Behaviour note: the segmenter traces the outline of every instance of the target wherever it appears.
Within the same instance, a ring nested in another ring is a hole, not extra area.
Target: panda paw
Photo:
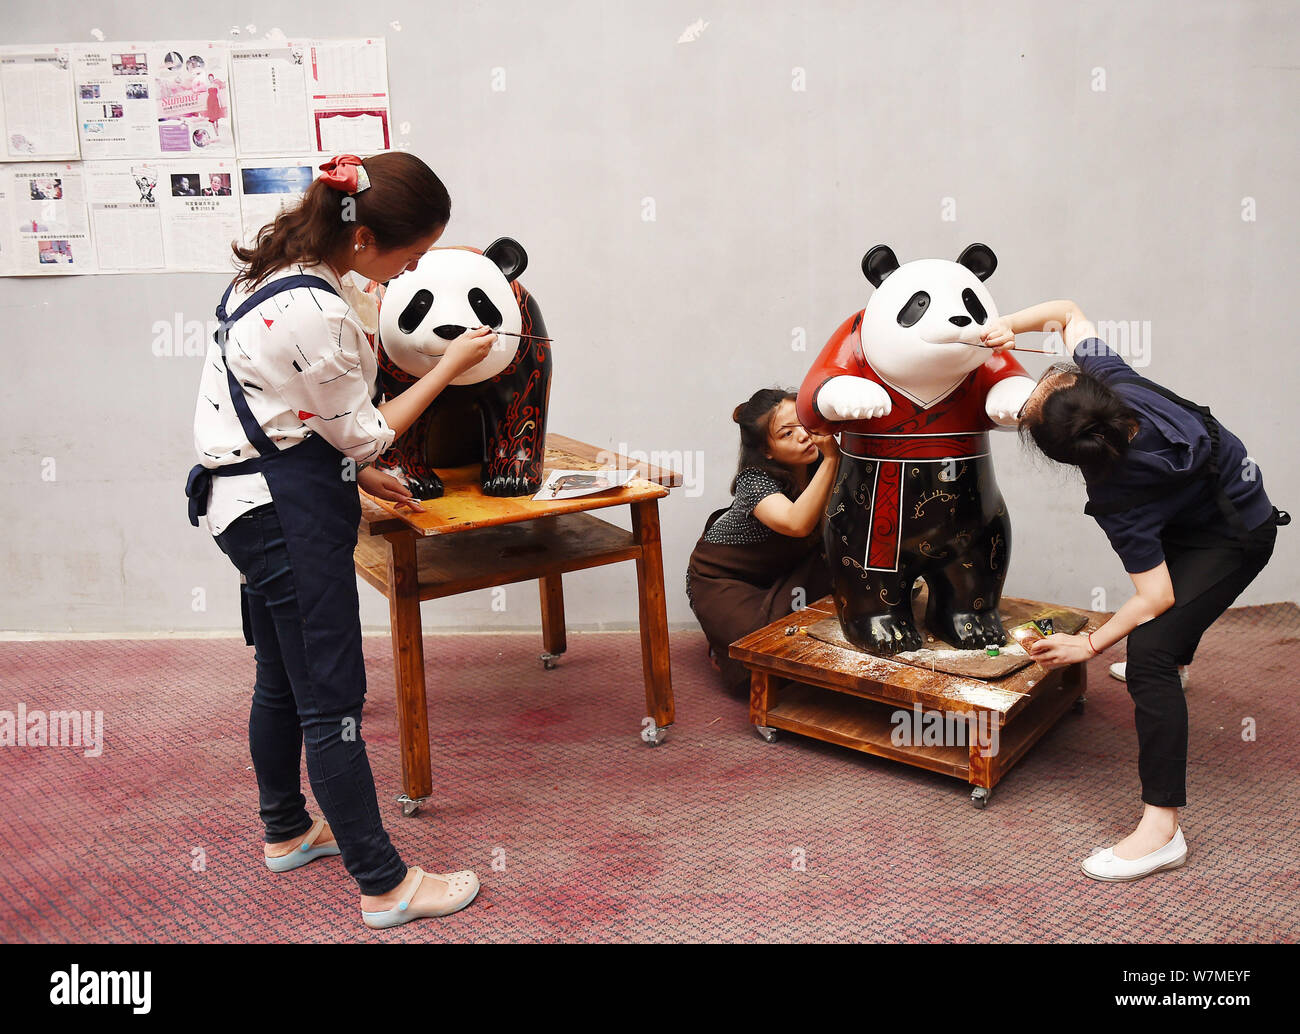
[[[922,649],[922,639],[910,615],[888,613],[881,615],[864,616],[855,618],[844,617],[842,627],[845,635],[854,645],[880,655],[891,656],[898,653]]]
[[[821,386],[816,396],[816,404],[822,416],[829,421],[852,421],[877,418],[890,415],[892,403],[886,391],[878,383],[862,378],[844,375],[832,378]]]
[[[973,612],[955,611],[938,619],[934,631],[949,644],[960,649],[983,649],[989,646],[1004,646],[1007,640],[1000,613],[996,609]]]
[[[494,475],[483,480],[482,489],[485,495],[503,497],[513,497],[533,494],[540,485],[529,482],[527,478],[515,475]]]
[[[420,500],[429,500],[439,498],[444,495],[445,489],[440,477],[432,470],[418,475],[407,473],[405,479],[408,487],[414,497]]]

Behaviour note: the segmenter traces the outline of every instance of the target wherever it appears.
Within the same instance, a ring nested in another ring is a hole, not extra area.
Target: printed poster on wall
[[[262,46],[240,44],[231,47],[230,60],[234,92],[238,99],[235,110],[235,128],[239,155],[279,155],[310,152],[314,147],[308,96],[306,57],[310,43],[284,41]]]
[[[144,158],[191,154],[234,156],[227,44],[216,41],[81,44],[73,50],[76,114],[83,158]]]
[[[363,155],[390,148],[389,103],[385,40],[377,39],[335,41],[314,41],[309,48],[308,79],[315,149],[326,154],[349,153]]]
[[[168,268],[163,245],[162,215],[157,197],[159,181],[165,182],[163,169],[158,163],[114,160],[84,162],[83,166],[89,215],[96,248],[97,263],[101,272],[129,272],[160,271]]]
[[[0,161],[23,161],[73,159],[79,157],[70,48],[66,46],[28,46],[0,46],[0,155]]]
[[[161,164],[157,193],[162,221],[164,252],[168,269],[233,272],[235,268],[231,244],[242,237],[237,166],[233,159],[218,159],[203,155],[184,160],[173,159]]]
[[[239,162],[243,237],[245,247],[252,243],[261,227],[274,221],[281,212],[297,203],[318,173],[318,166],[325,161],[327,156],[310,157],[277,157],[245,159]]]
[[[7,256],[5,273],[9,275],[66,275],[98,272],[84,194],[83,177],[80,163],[23,163],[3,166],[0,170],[4,183],[4,204],[0,211],[3,224],[0,228],[0,253]]]

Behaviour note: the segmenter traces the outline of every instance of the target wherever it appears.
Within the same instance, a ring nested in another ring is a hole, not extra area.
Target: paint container
[[[995,645],[986,647],[986,655],[989,657],[998,657],[1000,653],[999,647]]]
[[[1030,620],[1008,630],[1008,635],[1028,653],[1030,644],[1046,637],[1047,634],[1053,634],[1049,631],[1046,632],[1037,622]]]

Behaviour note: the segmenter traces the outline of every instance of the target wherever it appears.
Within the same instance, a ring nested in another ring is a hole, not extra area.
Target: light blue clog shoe
[[[297,848],[285,855],[277,857],[265,857],[267,867],[275,872],[287,872],[306,864],[318,858],[337,855],[341,853],[336,843],[331,843],[319,846],[312,846],[326,824],[323,819],[317,819]]]

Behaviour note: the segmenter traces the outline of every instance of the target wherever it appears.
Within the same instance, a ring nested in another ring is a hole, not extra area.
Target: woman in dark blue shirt
[[[1136,594],[1091,635],[1054,635],[1031,645],[1033,660],[1048,669],[1086,660],[1128,637],[1126,685],[1134,700],[1144,812],[1137,829],[1125,839],[1081,862],[1086,874],[1101,880],[1130,880],[1182,865],[1188,854],[1177,811],[1186,804],[1187,709],[1177,669],[1189,663],[1204,631],[1229,607],[1271,558],[1277,526],[1290,518],[1274,508],[1264,490],[1262,476],[1240,440],[1213,418],[1209,411],[1136,374],[1121,357],[1105,345],[1074,302],[1054,300],[993,320],[982,338],[989,348],[1007,348],[1019,332],[1060,330],[1077,365],[1057,364],[1046,372],[1021,411],[1020,427],[1050,459],[1080,467],[1090,500],[1085,510],[1098,521],[1135,585]]]

